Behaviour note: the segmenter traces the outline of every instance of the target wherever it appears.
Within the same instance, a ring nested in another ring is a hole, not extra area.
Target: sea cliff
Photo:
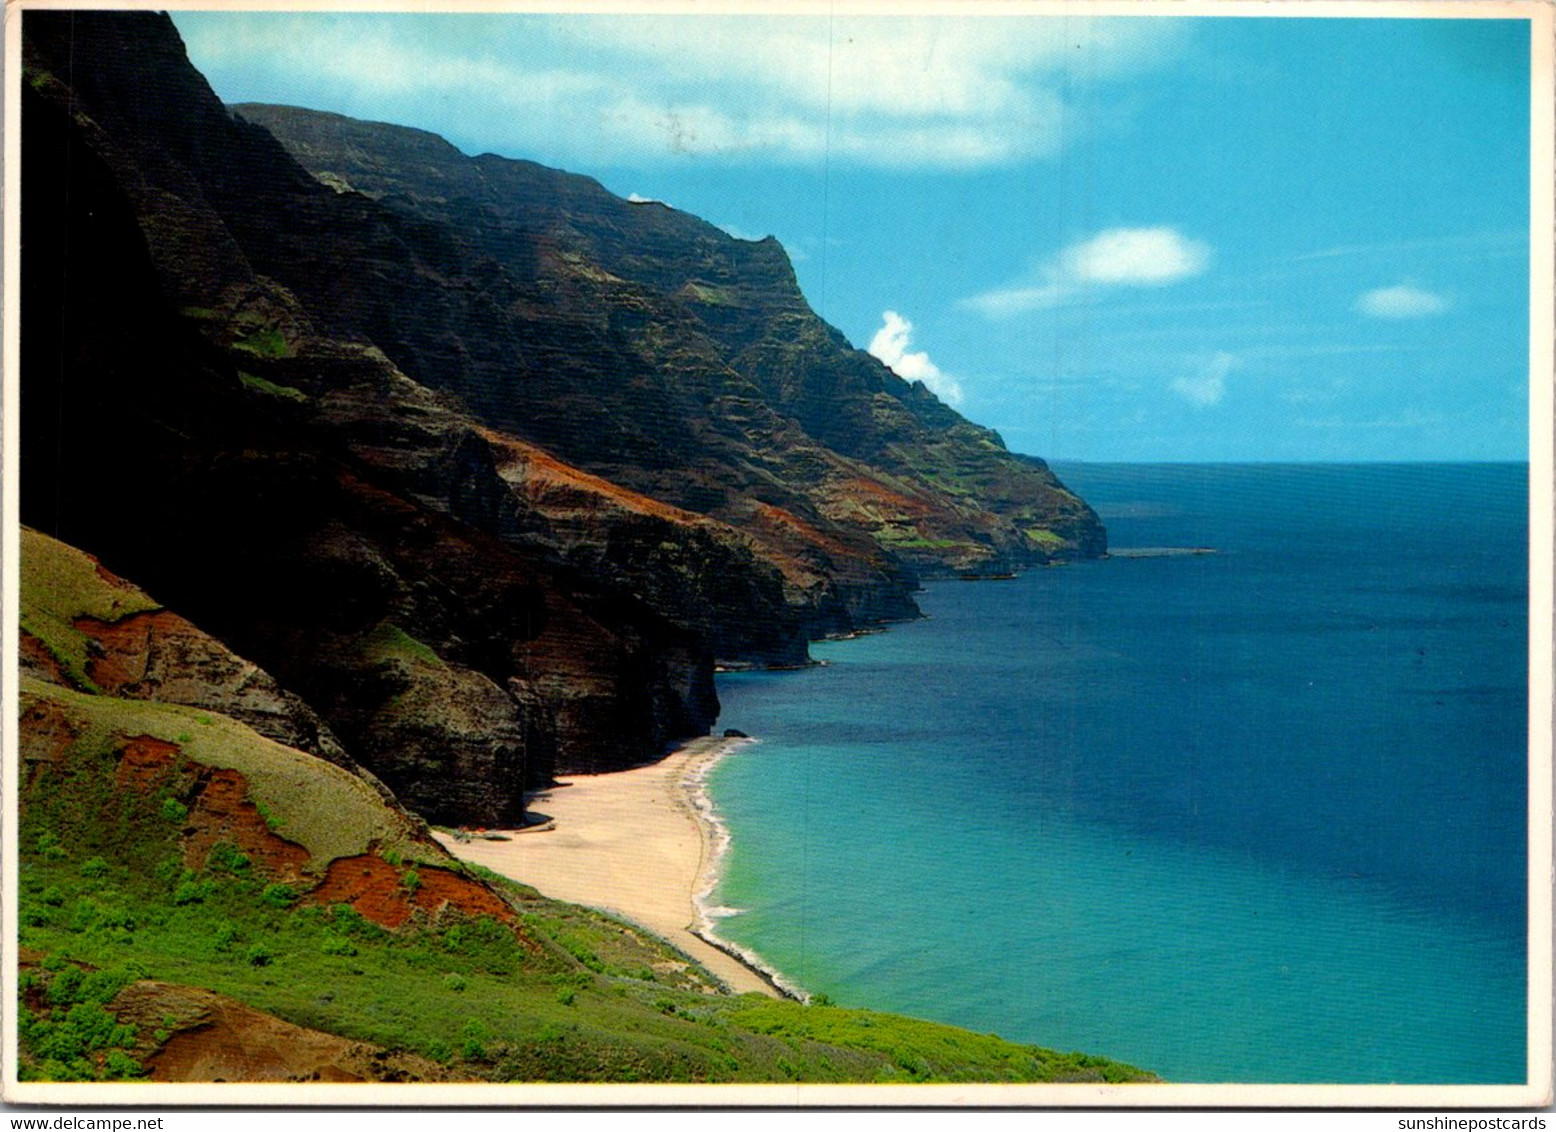
[[[442,820],[494,821],[517,814],[523,790],[562,772],[635,765],[708,728],[716,715],[713,664],[802,664],[807,640],[917,613],[911,595],[921,574],[993,572],[1106,549],[1097,517],[1047,471],[853,347],[809,310],[777,241],[740,241],[688,214],[627,203],[586,178],[490,155],[470,159],[431,134],[281,107],[225,108],[188,61],[170,20],[153,14],[32,13],[25,18],[23,311],[29,326],[23,354],[23,517],[141,579],[315,707],[359,759],[412,805]],[[136,470],[129,500],[106,488],[126,466]]]
[[[165,13],[33,11],[22,13],[20,487],[23,542],[23,1047],[33,1076],[312,1079],[1127,1079],[1137,1070],[908,1024],[888,1043],[870,1037],[870,1017],[836,1014],[822,1033],[803,1017],[729,1004],[708,972],[647,934],[456,864],[425,825],[522,826],[526,793],[567,776],[648,764],[716,721],[715,666],[803,665],[809,640],[913,615],[920,576],[997,571],[1104,552],[1097,516],[1050,473],[850,345],[811,311],[776,240],[738,241],[690,215],[623,202],[589,179],[492,155],[469,158],[430,134],[279,107],[226,108],[195,69]],[[227,1024],[319,1056],[233,1067],[189,1052],[179,1035]],[[369,974],[400,1010],[431,964],[446,993],[414,1026],[380,1026]],[[509,1024],[514,995],[549,1002],[536,1032]],[[104,1043],[69,1029],[74,1008],[111,1014]],[[739,1034],[737,1050],[710,1047],[696,1028],[715,1016]],[[186,953],[194,988],[153,977]],[[145,1031],[160,1010],[187,1022]]]

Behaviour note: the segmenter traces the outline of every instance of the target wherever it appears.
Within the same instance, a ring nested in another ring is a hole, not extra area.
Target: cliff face
[[[307,703],[347,752],[420,811],[441,820],[494,823],[518,817],[523,789],[561,773],[634,765],[715,720],[714,663],[802,664],[808,638],[913,614],[918,573],[999,570],[1103,549],[1096,517],[1047,472],[848,345],[809,310],[776,241],[741,242],[684,213],[619,200],[588,179],[492,156],[469,159],[432,135],[291,109],[223,107],[188,61],[170,20],[152,13],[30,11],[24,15],[22,517],[140,580]]]
[[[518,818],[524,789],[561,771],[628,765],[657,757],[671,740],[705,732],[716,714],[708,643],[621,590],[586,578],[555,554],[519,538],[518,504],[470,419],[403,375],[371,344],[330,336],[286,288],[254,270],[213,201],[247,194],[329,231],[338,197],[300,171],[263,131],[233,122],[186,62],[166,18],[142,14],[27,13],[23,145],[22,519],[90,550],[117,571],[137,578],[316,708],[349,751],[420,812],[439,820],[493,824]],[[355,241],[392,240],[397,221],[361,198],[339,228]]]
[[[359,191],[402,217],[438,224],[491,264],[496,289],[481,351],[462,350],[458,325],[376,323],[370,311],[337,309],[338,317],[363,327],[404,368],[432,384],[457,390],[480,417],[544,444],[568,461],[676,505],[724,518],[756,534],[775,560],[828,552],[855,584],[880,574],[879,550],[923,573],[1008,568],[1103,552],[1106,538],[1093,512],[1059,484],[1042,462],[1010,454],[994,432],[976,426],[848,343],[811,311],[777,240],[742,241],[691,215],[654,203],[628,203],[587,178],[495,156],[466,157],[442,139],[425,132],[288,107],[240,105],[237,115],[267,127],[308,170],[344,195]],[[775,529],[757,521],[753,504],[779,508],[814,534],[799,542],[795,523]],[[542,411],[563,400],[567,414]]]

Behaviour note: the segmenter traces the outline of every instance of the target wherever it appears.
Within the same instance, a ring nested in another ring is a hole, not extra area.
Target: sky
[[[1066,461],[1523,460],[1528,454],[1530,32],[1525,20],[824,14],[814,15],[397,14],[174,12],[191,57],[223,100],[287,103],[433,130],[468,153],[495,152],[591,175],[619,196],[664,201],[749,240],[774,234],[788,250],[809,303],[849,338],[1023,452]]]

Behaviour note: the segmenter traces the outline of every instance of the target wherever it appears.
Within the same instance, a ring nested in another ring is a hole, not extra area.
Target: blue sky
[[[1429,460],[1526,458],[1528,423],[1529,26],[1524,21],[1240,18],[841,17],[177,13],[192,59],[224,100],[289,103],[432,129],[465,150],[522,157],[595,176],[614,192],[666,201],[749,239],[775,234],[789,250],[810,303],[849,337],[1023,451],[1064,460]]]

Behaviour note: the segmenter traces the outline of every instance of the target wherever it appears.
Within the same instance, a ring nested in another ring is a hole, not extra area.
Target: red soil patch
[[[18,751],[24,770],[30,764],[47,764],[58,767],[64,763],[67,751],[81,733],[82,727],[71,720],[64,707],[49,700],[37,699],[28,702],[29,697],[24,696],[19,718],[18,737]]]
[[[479,428],[475,430],[492,446],[499,473],[510,472],[523,476],[531,490],[548,486],[560,486],[603,497],[631,511],[667,520],[682,525],[698,525],[706,521],[703,517],[662,502],[567,464],[540,448],[492,429]]]
[[[214,769],[202,774],[202,788],[192,804],[187,825],[192,827],[184,846],[185,864],[196,871],[203,867],[212,847],[226,841],[248,856],[261,874],[289,883],[300,881],[311,856],[305,848],[279,836],[270,830],[255,804],[248,799],[248,782],[241,773],[230,769]]]
[[[127,739],[115,772],[115,784],[122,790],[127,789],[142,793],[150,793],[164,782],[176,763],[180,748],[177,744],[143,735]]]
[[[417,872],[421,883],[413,895],[403,883],[405,871],[376,856],[364,855],[339,859],[330,864],[323,883],[308,895],[311,902],[330,905],[345,902],[365,918],[392,930],[405,924],[418,909],[433,917],[447,907],[471,916],[487,915],[512,926],[516,918],[512,909],[488,888],[455,873],[435,867],[421,866]]]
[[[138,683],[145,679],[151,648],[151,638],[154,633],[188,635],[195,630],[184,619],[166,611],[133,614],[118,621],[108,622],[86,617],[77,618],[73,623],[75,628],[96,640],[103,647],[103,653],[88,660],[87,671],[89,678],[107,694],[117,695],[124,686]]]
[[[440,1066],[417,1056],[383,1050],[379,1047],[291,1024],[275,1016],[209,990],[147,980],[130,984],[110,1005],[119,1018],[137,1026],[139,1033],[135,1052],[149,1068],[152,1081],[293,1081],[351,1082],[376,1081],[438,1080],[447,1076]],[[157,1029],[172,1029],[176,1032],[159,1046],[153,1035]]]
[[[831,536],[825,534],[803,519],[778,506],[758,501],[756,505],[756,517],[762,526],[780,535],[796,536],[805,542],[830,554],[846,558],[860,558],[859,552]]]
[[[893,507],[913,517],[924,517],[931,513],[932,508],[921,500],[895,490],[879,482],[863,477],[854,477],[843,483],[836,494],[845,498],[851,496],[858,499],[865,499]]]
[[[22,628],[19,632],[19,651],[20,669],[24,673],[45,681],[67,687],[74,687],[72,682],[59,662],[42,642]]]

